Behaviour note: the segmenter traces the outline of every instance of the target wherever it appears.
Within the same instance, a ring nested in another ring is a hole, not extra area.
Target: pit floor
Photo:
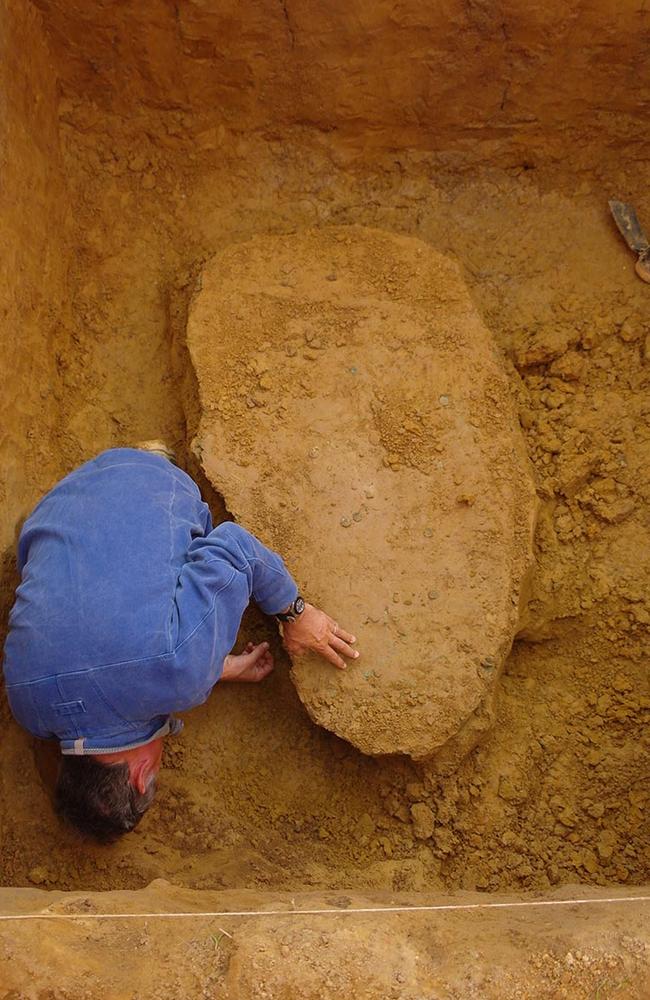
[[[647,616],[647,493],[648,431],[642,420],[647,369],[646,294],[612,225],[595,181],[568,193],[562,175],[487,171],[466,181],[437,173],[425,161],[376,162],[339,170],[331,151],[249,142],[244,177],[226,163],[222,173],[174,164],[173,174],[159,162],[160,189],[144,194],[137,174],[84,170],[85,159],[96,155],[98,137],[63,122],[69,181],[79,180],[69,314],[55,347],[65,389],[52,448],[63,472],[106,447],[160,435],[178,449],[196,475],[187,447],[196,417],[192,381],[183,346],[185,314],[197,269],[216,248],[257,231],[286,230],[319,221],[358,222],[415,234],[460,260],[478,307],[503,348],[543,503],[537,542],[538,563],[529,625],[506,665],[495,728],[454,774],[402,759],[371,760],[310,723],[294,692],[273,628],[253,613],[247,618],[241,638],[272,637],[280,666],[260,688],[225,687],[186,719],[185,732],[167,746],[158,803],[134,835],[110,849],[79,848],[52,816],[41,779],[48,765],[33,761],[29,740],[10,723],[3,734],[2,796],[13,817],[3,836],[3,884],[95,889],[141,886],[160,876],[190,887],[463,889],[539,889],[574,880],[597,885],[635,885],[647,878],[647,831],[641,822],[647,794],[642,719],[649,703],[643,653]],[[429,803],[438,819],[434,838],[425,842],[414,836],[409,807],[415,800]],[[237,190],[256,202],[254,216],[234,203]],[[17,790],[9,777],[19,769],[27,776]],[[43,490],[57,477],[46,469],[39,484]],[[220,499],[208,493],[217,517]]]

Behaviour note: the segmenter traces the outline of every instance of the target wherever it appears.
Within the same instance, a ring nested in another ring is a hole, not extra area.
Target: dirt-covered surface
[[[201,272],[188,319],[187,342],[198,383],[202,414],[193,450],[232,514],[283,556],[309,599],[356,633],[362,657],[352,670],[336,671],[313,655],[294,659],[292,677],[312,719],[370,755],[403,753],[420,760],[440,751],[462,757],[491,723],[496,685],[527,599],[537,498],[507,380],[490,335],[476,311],[456,265],[420,240],[362,227],[326,227],[287,236],[258,238],[224,251]]]
[[[643,715],[647,708],[647,431],[646,290],[603,210],[600,186],[568,194],[562,177],[515,177],[490,173],[467,182],[436,174],[416,158],[407,173],[386,163],[365,164],[361,173],[338,171],[331,158],[321,159],[317,179],[310,183],[305,154],[286,146],[281,197],[267,186],[277,150],[260,143],[239,167],[244,178],[224,183],[221,172],[186,169],[180,145],[172,194],[163,179],[170,153],[140,136],[139,143],[159,165],[161,191],[143,192],[140,173],[126,169],[120,177],[98,166],[107,143],[133,151],[134,135],[117,124],[109,139],[89,126],[89,108],[77,106],[77,128],[63,122],[62,136],[78,224],[57,351],[58,419],[52,430],[35,409],[32,424],[52,454],[45,469],[24,456],[25,493],[34,500],[57,476],[101,448],[158,434],[180,447],[186,439],[180,391],[186,304],[194,268],[222,245],[260,230],[306,223],[303,204],[317,202],[322,172],[328,169],[336,217],[414,233],[461,260],[476,302],[505,353],[543,503],[537,540],[537,571],[528,634],[534,641],[518,643],[506,666],[495,729],[456,774],[422,774],[399,759],[376,763],[312,726],[295,696],[282,659],[275,676],[260,689],[224,689],[189,717],[182,741],[169,746],[159,803],[136,836],[109,851],[79,850],[51,816],[25,736],[9,722],[2,735],[3,877],[8,885],[32,879],[63,887],[133,885],[164,874],[192,885],[302,884],[511,887],[537,886],[577,877],[596,883],[640,881],[648,876],[643,808],[647,792]],[[433,838],[416,838],[411,805],[425,805]],[[7,507],[7,547],[29,504]],[[258,200],[254,217],[232,207],[237,189]],[[254,637],[268,634],[268,625],[253,619],[247,629]]]
[[[46,165],[72,207],[56,259],[66,265],[66,295],[32,264],[33,281],[50,292],[49,313],[58,317],[50,348],[20,327],[35,359],[17,371],[30,420],[3,443],[21,485],[7,497],[4,525],[8,553],[20,518],[57,477],[103,447],[159,435],[181,450],[197,428],[191,409],[184,425],[182,382],[190,382],[183,344],[187,305],[199,269],[217,250],[257,233],[287,231],[320,222],[356,222],[414,235],[459,260],[475,301],[503,352],[543,502],[537,538],[537,564],[527,641],[518,643],[505,668],[495,729],[457,772],[444,774],[418,770],[399,758],[374,762],[311,724],[293,691],[284,659],[272,679],[259,689],[223,689],[190,717],[183,739],[168,748],[159,804],[133,838],[109,850],[79,849],[51,816],[27,737],[8,721],[2,737],[3,878],[6,883],[96,887],[139,885],[160,874],[191,885],[477,886],[483,889],[537,886],[578,878],[595,884],[639,882],[648,876],[644,819],[647,766],[642,721],[647,702],[648,551],[647,288],[634,277],[633,264],[607,216],[603,200],[612,193],[635,200],[643,218],[650,206],[636,174],[598,174],[598,164],[566,174],[556,167],[450,174],[439,158],[420,152],[366,154],[304,130],[267,138],[225,132],[218,148],[187,112],[139,108],[128,119],[70,93],[58,106],[62,166]],[[267,636],[267,623],[251,618],[247,633]],[[17,224],[7,234],[24,244]]]
[[[11,601],[14,533],[32,505],[57,478],[102,448],[152,437],[166,437],[200,478],[187,446],[199,424],[184,340],[188,304],[197,274],[215,253],[258,234],[288,233],[320,225],[357,224],[414,236],[458,261],[477,309],[502,352],[541,499],[532,599],[523,635],[504,666],[493,728],[460,766],[419,767],[398,756],[373,760],[311,723],[293,688],[283,656],[273,677],[259,688],[216,690],[209,703],[188,716],[183,738],[167,746],[159,800],[136,834],[110,849],[81,846],[53,818],[31,742],[2,708],[0,775],[1,881],[6,885],[96,889],[138,888],[157,876],[194,888],[520,891],[570,883],[634,886],[648,880],[648,646],[650,562],[648,387],[650,367],[649,295],[607,214],[608,196],[632,201],[650,226],[642,88],[642,14],[601,2],[584,14],[550,3],[512,43],[483,5],[463,5],[474,21],[471,68],[481,52],[514,53],[516,107],[505,96],[502,120],[492,81],[502,63],[478,73],[469,99],[490,93],[493,127],[463,131],[453,120],[433,144],[434,122],[414,114],[397,130],[397,107],[410,107],[398,93],[386,128],[373,128],[351,89],[328,120],[327,88],[319,95],[319,116],[268,118],[270,78],[243,59],[218,94],[193,85],[182,95],[174,91],[189,64],[198,75],[220,61],[204,44],[208,5],[190,5],[199,26],[183,30],[182,57],[159,40],[174,38],[172,5],[139,4],[135,26],[125,5],[8,2],[5,109],[2,201],[3,257],[2,478],[3,611]],[[531,99],[529,124],[524,119],[527,73],[543,67],[548,105]],[[247,131],[244,113],[215,114],[234,95],[264,117]],[[269,623],[252,615],[241,638],[274,635]],[[237,18],[220,35],[236,52]],[[568,51],[566,77],[550,52]],[[218,497],[203,483],[217,515],[224,513]],[[624,980],[603,976],[613,997]],[[604,43],[579,44],[583,29]],[[362,51],[351,33],[345,52]],[[564,995],[581,996],[570,981]]]
[[[451,898],[432,894],[376,893],[326,893],[283,894],[254,891],[223,892],[182,890],[160,880],[139,892],[47,893],[31,890],[0,890],[1,912],[24,918],[0,923],[0,995],[6,1000],[124,1000],[172,1000],[179,996],[231,1000],[335,1000],[352,995],[363,1000],[510,1000],[646,1000],[650,986],[650,938],[647,919],[648,903],[633,901],[630,891],[610,890],[605,894],[574,886],[541,898],[505,896],[486,898],[484,894],[459,894]],[[555,902],[578,897],[592,902],[568,905]],[[434,909],[451,905],[459,909]]]

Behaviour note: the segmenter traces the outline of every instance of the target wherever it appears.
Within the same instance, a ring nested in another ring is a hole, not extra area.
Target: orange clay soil
[[[650,356],[648,293],[607,214],[608,197],[631,200],[648,224],[647,135],[643,130],[643,15],[628,5],[508,4],[493,13],[484,4],[324,5],[260,4],[258,21],[247,5],[185,4],[117,4],[7,0],[3,88],[2,268],[2,489],[3,609],[8,610],[15,581],[14,543],[21,520],[58,477],[103,448],[161,436],[178,449],[221,517],[225,509],[184,447],[198,431],[199,404],[184,339],[189,301],[206,260],[243,240],[334,225],[359,225],[416,238],[437,254],[457,260],[479,317],[493,335],[511,388],[541,500],[531,601],[499,684],[494,726],[461,763],[441,755],[429,766],[398,756],[373,759],[311,722],[295,691],[272,622],[249,616],[241,639],[271,637],[279,657],[275,674],[259,688],[225,687],[188,717],[185,733],[167,746],[158,802],[135,835],[107,850],[79,844],[53,817],[46,791],[48,769],[3,706],[0,763],[0,875],[5,885],[109,889],[141,886],[157,876],[191,887],[535,890],[566,882],[633,886],[648,878],[647,776],[648,646],[650,563],[648,388]],[[315,362],[304,358],[304,379]]]
[[[286,893],[251,891],[191,891],[158,879],[144,890],[59,893],[27,889],[0,890],[0,910],[15,915],[51,913],[56,919],[0,922],[0,972],[5,1000],[132,1000],[174,1000],[178,997],[205,997],[211,1000],[341,1000],[352,995],[360,1000],[552,1000],[595,1000],[646,1000],[650,986],[648,904],[631,901],[632,891],[615,888],[597,892],[588,887],[567,886],[543,899],[614,897],[615,902],[584,905],[503,907],[521,898],[461,892],[452,898],[429,893]],[[97,919],[100,914],[171,913],[193,913],[192,917]],[[451,904],[471,908],[418,913],[417,907]],[[195,915],[235,911],[264,911],[249,917]],[[354,911],[395,906],[405,908],[399,913]],[[323,910],[325,915],[301,914],[300,910]],[[501,905],[481,910],[488,900]]]

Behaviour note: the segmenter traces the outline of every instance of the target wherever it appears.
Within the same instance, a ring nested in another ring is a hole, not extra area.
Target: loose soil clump
[[[496,684],[519,623],[531,568],[536,494],[504,371],[489,333],[471,301],[457,265],[419,240],[355,226],[319,229],[282,237],[259,237],[220,253],[203,271],[189,314],[187,342],[197,377],[202,414],[193,447],[209,480],[241,522],[283,555],[310,599],[357,634],[362,658],[343,673],[311,656],[294,659],[292,677],[312,719],[370,754],[402,753],[421,760],[445,746],[447,754],[465,754],[491,722]]]

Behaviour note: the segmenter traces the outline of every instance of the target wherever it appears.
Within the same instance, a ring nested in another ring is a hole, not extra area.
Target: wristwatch
[[[293,622],[305,611],[305,601],[299,594],[294,601],[285,612],[280,612],[275,615],[276,619],[281,622]]]

